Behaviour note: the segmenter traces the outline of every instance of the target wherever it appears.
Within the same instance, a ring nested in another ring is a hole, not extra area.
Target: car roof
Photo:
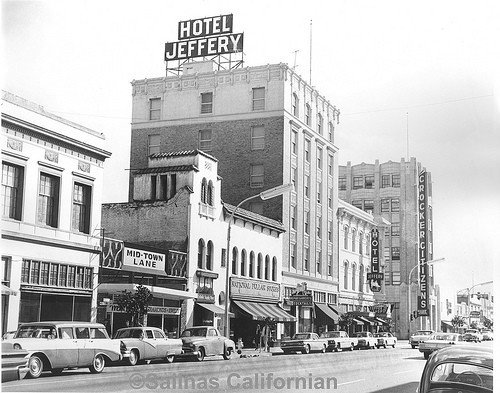
[[[466,345],[459,345],[457,346],[447,347],[440,350],[436,351],[432,359],[433,363],[449,362],[466,363],[470,363],[491,368],[493,368],[493,348],[489,347]]]
[[[144,326],[136,326],[134,327],[126,327],[118,329],[118,331],[126,330],[141,329],[141,330],[144,329],[157,330],[161,331],[162,330],[156,327]]]
[[[49,325],[54,325],[60,327],[76,326],[95,327],[103,328],[104,326],[103,324],[99,323],[79,321],[41,321],[39,322],[35,322],[23,323],[19,326],[22,327],[32,326]]]

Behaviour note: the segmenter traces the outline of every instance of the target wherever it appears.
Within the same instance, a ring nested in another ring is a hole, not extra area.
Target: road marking
[[[410,372],[414,372],[416,370],[411,369],[413,370],[410,370],[398,372],[392,373],[395,374],[401,374]]]
[[[338,383],[337,386],[345,385],[354,383],[358,382],[365,381],[365,379],[358,379],[360,380],[356,380],[342,383]]]

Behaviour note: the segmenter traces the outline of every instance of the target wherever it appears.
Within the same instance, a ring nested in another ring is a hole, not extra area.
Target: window
[[[365,176],[365,188],[368,189],[373,189],[374,185],[374,176],[372,175],[369,175]]]
[[[305,121],[308,126],[311,126],[311,109],[309,105],[310,104],[306,104],[305,117]]]
[[[353,200],[352,203],[353,206],[357,208],[362,210],[363,208],[363,201],[361,200]]]
[[[296,93],[293,93],[292,106],[292,112],[295,117],[298,117],[299,115],[299,99]]]
[[[236,247],[234,247],[232,253],[232,274],[238,274],[238,251]]]
[[[295,205],[296,206],[292,206],[291,211],[291,227],[292,229],[296,229],[296,222],[297,210],[297,206]]]
[[[212,92],[209,92],[205,93],[201,93],[201,114],[205,114],[212,113],[213,98],[213,94]]]
[[[292,138],[291,142],[292,146],[292,153],[296,155],[297,153],[298,134],[296,131],[292,131]]]
[[[370,235],[366,235],[365,248],[365,253],[366,255],[370,255],[371,249],[370,245],[371,243],[371,237]]]
[[[364,211],[368,212],[369,211],[373,212],[374,208],[374,201],[372,200],[364,200]]]
[[[352,229],[351,245],[351,249],[354,253],[356,246],[356,230],[354,229]]]
[[[400,247],[392,247],[391,250],[391,259],[394,260],[400,260]]]
[[[38,202],[38,223],[47,225],[53,227],[57,227],[58,219],[59,184],[59,178],[45,173],[40,173],[40,180]]]
[[[310,163],[311,156],[310,158],[311,141],[309,139],[305,139],[305,148],[304,155],[306,162]]]
[[[309,248],[305,248],[304,251],[304,269],[305,271],[309,271],[309,260],[310,252]]]
[[[296,255],[297,247],[296,243],[292,243],[291,248],[290,254],[291,256],[291,264],[293,268],[296,268]]]
[[[71,327],[62,327],[64,328],[59,328],[59,335],[61,339],[74,339],[73,330]]]
[[[394,212],[399,212],[400,208],[400,206],[399,199],[392,199],[391,202],[391,211]]]
[[[351,288],[354,292],[356,289],[356,266],[357,265],[353,264],[352,269],[352,278],[351,276],[352,282],[352,288]]]
[[[59,286],[64,287],[68,286],[67,285],[67,271],[68,266],[66,265],[60,265],[59,272]]]
[[[344,262],[344,289],[348,289],[348,261]]]
[[[390,187],[390,175],[382,175],[381,182],[381,187],[384,188]]]
[[[317,217],[317,223],[316,234],[318,238],[322,238],[321,237],[322,228],[321,217]]]
[[[359,291],[362,292],[363,292],[364,284],[364,266],[362,265],[360,265],[359,274]]]
[[[263,187],[264,183],[264,166],[261,164],[257,165],[251,165],[250,170],[251,170],[250,177],[250,187],[255,188]]]
[[[328,155],[328,175],[333,176],[334,172],[334,156],[332,155]]]
[[[205,268],[208,270],[212,270],[213,252],[213,245],[212,241],[208,241],[207,246],[206,259],[206,263]]]
[[[257,278],[262,278],[262,254],[260,253],[258,254],[257,263]]]
[[[146,337],[149,339],[153,339],[154,337],[154,336],[151,330],[146,330]]]
[[[328,140],[333,143],[334,139],[334,127],[332,122],[329,122],[328,127]]]
[[[318,112],[317,119],[317,130],[318,134],[322,135],[323,133],[323,118],[321,114],[319,113]]]
[[[345,226],[344,229],[344,249],[347,250],[348,248],[348,237],[349,231],[348,227]]]
[[[203,266],[205,251],[205,244],[203,240],[204,239],[199,239],[198,246],[198,267],[199,269],[203,269],[205,267]]]
[[[265,280],[269,280],[269,274],[270,264],[270,260],[268,255],[267,254],[265,258],[264,273],[264,278]]]
[[[4,162],[2,164],[2,194],[3,216],[17,220],[21,220],[23,192],[24,168],[19,166]]]
[[[91,187],[80,183],[74,183],[73,190],[73,200],[72,223],[72,228],[73,230],[88,234],[90,233],[90,218],[91,196]]]
[[[390,199],[381,199],[381,212],[389,212],[390,210]]]
[[[202,180],[201,189],[201,193],[200,198],[201,202],[206,204],[207,202],[207,190],[208,186],[206,178],[203,178]]]
[[[265,90],[264,86],[259,88],[253,88],[252,91],[252,110],[256,111],[257,110],[264,110],[265,108]]]
[[[363,188],[363,182],[364,180],[362,176],[357,176],[353,177],[353,189],[359,189]]]
[[[338,180],[338,184],[339,190],[346,190],[346,178],[344,177],[339,177]]]
[[[400,187],[400,175],[398,174],[393,174],[392,177],[392,187]]]
[[[322,169],[323,154],[323,150],[322,149],[318,147],[317,150],[317,167],[318,169]]]
[[[334,189],[330,188],[328,190],[328,207],[331,209],[333,209],[333,190]]]
[[[84,267],[77,267],[76,272],[76,287],[79,288],[83,288],[84,280]]]
[[[392,285],[400,285],[401,283],[401,276],[400,272],[392,272]]]
[[[293,167],[291,173],[292,177],[291,181],[293,185],[295,192],[297,189],[297,185],[298,173],[297,168]]]
[[[319,182],[317,184],[317,203],[320,204],[322,203],[322,184],[323,183]]]
[[[226,249],[221,249],[221,267],[225,267],[226,266],[226,262],[227,258]]]
[[[41,265],[40,284],[43,285],[48,285],[49,283],[49,268],[50,264],[47,262],[42,262]]]
[[[249,206],[249,210],[254,213],[262,215],[264,214],[264,206],[263,202],[250,202]]]
[[[255,126],[251,128],[251,149],[254,150],[260,150],[264,149],[265,145],[265,131],[264,126]]]
[[[241,252],[241,259],[240,270],[240,274],[241,276],[245,276],[247,273],[247,265],[246,267],[247,262],[246,257],[246,252],[247,251],[243,250]]]
[[[321,274],[321,265],[322,253],[321,251],[317,251],[316,260],[316,272]]]
[[[360,255],[362,255],[363,249],[363,239],[364,237],[362,233],[360,233],[359,237],[358,241],[359,239],[358,246],[358,251]]]
[[[40,263],[39,261],[31,261],[31,267],[29,276],[30,282],[30,283],[34,284],[38,284],[39,283]]]
[[[212,180],[211,179],[208,183],[208,185],[206,191],[207,191],[206,196],[206,203],[211,206],[214,206],[214,188]]]
[[[333,262],[333,256],[331,253],[328,257],[328,270],[327,272],[328,276],[332,276]]]
[[[58,284],[58,271],[59,265],[57,264],[52,263],[50,267],[50,285],[53,286],[57,286]]]
[[[328,304],[335,304],[337,303],[336,294],[328,293]]]
[[[310,176],[308,175],[305,176],[304,189],[304,193],[307,198],[311,197],[310,196]]]
[[[165,339],[165,337],[163,333],[164,332],[162,332],[158,330],[154,330],[153,332],[155,339]]]
[[[160,120],[161,114],[161,98],[152,98],[154,99],[150,99],[150,120]]]
[[[160,135],[156,134],[154,135],[149,135],[148,138],[148,156],[155,154],[160,152]]]
[[[77,339],[88,339],[90,338],[89,329],[85,327],[76,327],[75,330]]]
[[[308,210],[306,213],[305,211],[304,222],[304,232],[307,234],[309,234],[310,216],[310,212]]]
[[[333,242],[333,221],[328,221],[328,240],[329,242]]]
[[[198,134],[198,145],[200,150],[205,151],[211,151],[212,149],[212,130],[200,130]]]
[[[272,262],[272,281],[276,281],[277,279],[277,261],[276,257],[273,257]]]
[[[249,264],[248,273],[249,277],[254,277],[255,256],[255,255],[253,251],[250,252]]]
[[[391,227],[391,236],[400,236],[400,225],[398,224],[392,224]]]

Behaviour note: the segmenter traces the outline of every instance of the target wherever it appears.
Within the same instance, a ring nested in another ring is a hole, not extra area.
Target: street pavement
[[[118,392],[136,391],[144,393],[150,391],[190,392],[219,391],[237,392],[246,391],[333,391],[359,393],[394,393],[415,392],[425,363],[423,356],[417,349],[411,349],[406,342],[399,342],[395,349],[356,350],[351,352],[282,355],[279,349],[273,349],[273,353],[262,353],[252,350],[244,350],[242,356],[234,354],[233,359],[226,361],[219,357],[208,358],[203,362],[181,360],[173,363],[155,362],[135,366],[117,365],[106,366],[102,374],[90,374],[89,369],[67,370],[60,376],[53,376],[49,373],[44,373],[38,380],[26,380],[2,383],[2,390],[6,392],[28,391],[33,392]],[[483,343],[479,345],[492,345],[489,343]]]

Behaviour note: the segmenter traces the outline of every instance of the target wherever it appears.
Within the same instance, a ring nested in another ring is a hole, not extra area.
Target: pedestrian
[[[261,346],[261,329],[260,324],[257,324],[256,328],[255,335],[254,339],[256,346],[255,350],[260,350]]]
[[[270,328],[269,323],[267,320],[263,327],[261,332],[261,336],[262,346],[264,347],[264,351],[267,352],[268,350],[268,342],[270,334]]]

